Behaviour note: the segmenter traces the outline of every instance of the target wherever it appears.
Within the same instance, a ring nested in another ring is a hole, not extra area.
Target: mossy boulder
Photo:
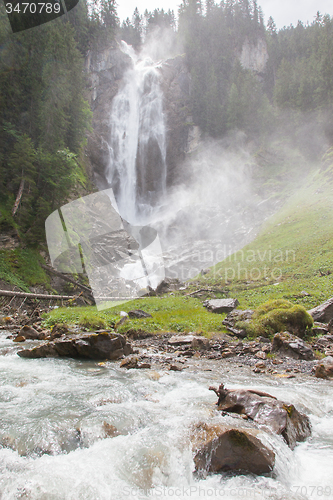
[[[286,300],[280,299],[276,300],[271,300],[261,305],[254,312],[251,321],[247,322],[237,322],[234,327],[245,330],[248,336],[253,337],[261,336],[266,337],[272,336],[276,333],[280,332],[287,331],[301,338],[305,336],[306,332],[312,328],[313,324],[313,319],[304,307],[292,303]]]

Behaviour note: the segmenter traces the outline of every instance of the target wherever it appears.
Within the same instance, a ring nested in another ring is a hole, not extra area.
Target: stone
[[[183,367],[177,364],[172,364],[171,366],[170,364],[169,370],[172,371],[182,371],[183,369]]]
[[[236,308],[239,304],[238,300],[230,298],[231,299],[214,299],[205,301],[203,304],[208,310],[214,313],[218,313],[219,314],[229,312]]]
[[[74,338],[69,337],[57,339],[53,341],[42,344],[40,346],[24,350],[17,353],[20,357],[33,358],[56,357],[62,357],[83,358],[101,360],[105,359],[114,360],[118,359],[123,356],[127,356],[133,352],[131,345],[127,341],[126,337],[121,335],[107,332],[91,333],[78,335]]]
[[[132,310],[128,312],[128,316],[131,318],[139,318],[137,319],[146,318],[152,318],[152,315],[142,310]]]
[[[118,436],[120,433],[115,426],[105,421],[103,421],[103,429],[105,437],[105,438]]]
[[[253,429],[245,428],[234,428],[230,426],[221,425],[210,425],[203,423],[195,427],[192,442],[194,454],[195,471],[202,475],[209,473],[236,472],[245,472],[259,475],[271,472],[275,463],[275,456],[274,452],[262,443],[257,437],[258,431]]]
[[[23,336],[23,335],[19,335],[12,340],[15,342],[24,342],[26,341],[26,337]]]
[[[69,330],[67,325],[63,324],[57,324],[55,325],[54,325],[51,331],[50,339],[53,340],[69,333]]]
[[[186,345],[190,346],[194,338],[194,336],[192,335],[187,335],[185,336],[173,336],[168,340],[168,344],[174,346],[181,346]]]
[[[260,361],[256,363],[255,366],[257,368],[261,369],[265,369],[266,367],[266,365],[264,361]]]
[[[328,329],[324,327],[316,327],[312,328],[312,334],[316,336],[325,335],[328,333]]]
[[[320,378],[324,378],[324,379],[328,378],[333,377],[333,358],[332,356],[328,356],[317,362],[315,369],[315,377]]]
[[[261,351],[260,351],[256,353],[255,356],[260,359],[264,359],[263,360],[267,358],[267,356],[265,352]]]
[[[203,350],[207,350],[210,349],[210,343],[209,339],[205,338],[206,337],[195,336],[192,341],[191,343],[191,347],[195,349]]]
[[[147,363],[140,363],[142,364],[138,364],[137,367],[139,369],[149,369],[151,368],[151,364]]]
[[[228,348],[223,351],[222,350],[221,356],[222,358],[226,358],[233,357],[237,355],[235,351],[231,349]]]
[[[321,322],[323,323],[327,323],[333,319],[333,298],[331,298],[326,301],[318,306],[308,311],[308,312],[312,317],[315,321]]]
[[[315,357],[313,350],[302,340],[298,337],[292,335],[288,332],[284,332],[275,334],[272,343],[271,352],[276,353],[290,357],[296,359],[312,360],[316,358]]]
[[[210,344],[209,339],[206,338],[201,336],[197,336],[191,334],[187,335],[175,335],[171,337],[168,341],[169,346],[188,346],[197,349],[208,349],[210,348]]]
[[[122,360],[120,364],[120,367],[128,369],[137,368],[138,366],[138,359],[136,356],[132,356]]]
[[[22,327],[19,333],[19,335],[23,336],[27,339],[36,340],[40,339],[41,337],[40,333],[32,327],[28,325],[26,325]]]
[[[251,389],[246,389],[228,390],[221,384],[218,389],[211,387],[209,389],[214,391],[218,397],[218,410],[225,412],[244,414],[256,424],[262,426],[269,428],[272,432],[282,435],[289,447],[293,449],[296,445],[296,442],[303,441],[311,435],[311,427],[309,419],[306,415],[301,413],[293,406],[278,400],[273,396],[264,392]]]
[[[251,319],[254,312],[253,310],[232,310],[222,322],[226,329],[239,338],[245,338],[247,334],[245,328],[237,328],[236,323],[241,321],[248,323]]]

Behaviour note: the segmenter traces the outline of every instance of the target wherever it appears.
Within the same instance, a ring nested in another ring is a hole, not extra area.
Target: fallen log
[[[70,300],[78,298],[75,296],[55,295],[47,294],[29,293],[4,290],[0,290],[0,296],[16,297],[33,298],[39,299],[56,300]]]
[[[31,298],[51,300],[75,300],[80,297],[82,297],[82,292],[78,295],[71,295],[67,296],[63,295],[57,295],[32,293],[20,292],[4,290],[0,290],[0,296],[16,297]],[[135,296],[131,297],[125,296],[127,297],[113,297],[108,296],[106,297],[98,297],[98,300],[107,301],[112,301],[114,302],[126,300],[131,301],[141,297]]]

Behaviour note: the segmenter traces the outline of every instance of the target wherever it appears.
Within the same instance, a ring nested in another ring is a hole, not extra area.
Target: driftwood
[[[55,270],[49,267],[49,266],[42,265],[40,266],[48,272],[53,274],[70,283],[71,283],[92,295],[92,292],[90,288],[82,284],[67,276],[62,273]]]

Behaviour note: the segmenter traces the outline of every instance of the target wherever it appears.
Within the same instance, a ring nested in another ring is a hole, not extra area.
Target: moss
[[[250,322],[239,322],[235,324],[236,328],[244,328],[248,336],[254,338],[260,335],[266,337],[271,336],[278,332],[284,331],[288,331],[301,337],[313,326],[313,319],[302,306],[294,304],[286,300],[277,299],[269,301],[258,307],[255,311]]]
[[[228,431],[228,437],[232,443],[236,446],[242,447],[244,449],[251,450],[256,449],[254,445],[245,433],[234,429]]]
[[[295,408],[293,405],[289,405],[283,404],[283,409],[286,410],[287,414],[288,414],[289,418],[291,418],[294,412]]]

